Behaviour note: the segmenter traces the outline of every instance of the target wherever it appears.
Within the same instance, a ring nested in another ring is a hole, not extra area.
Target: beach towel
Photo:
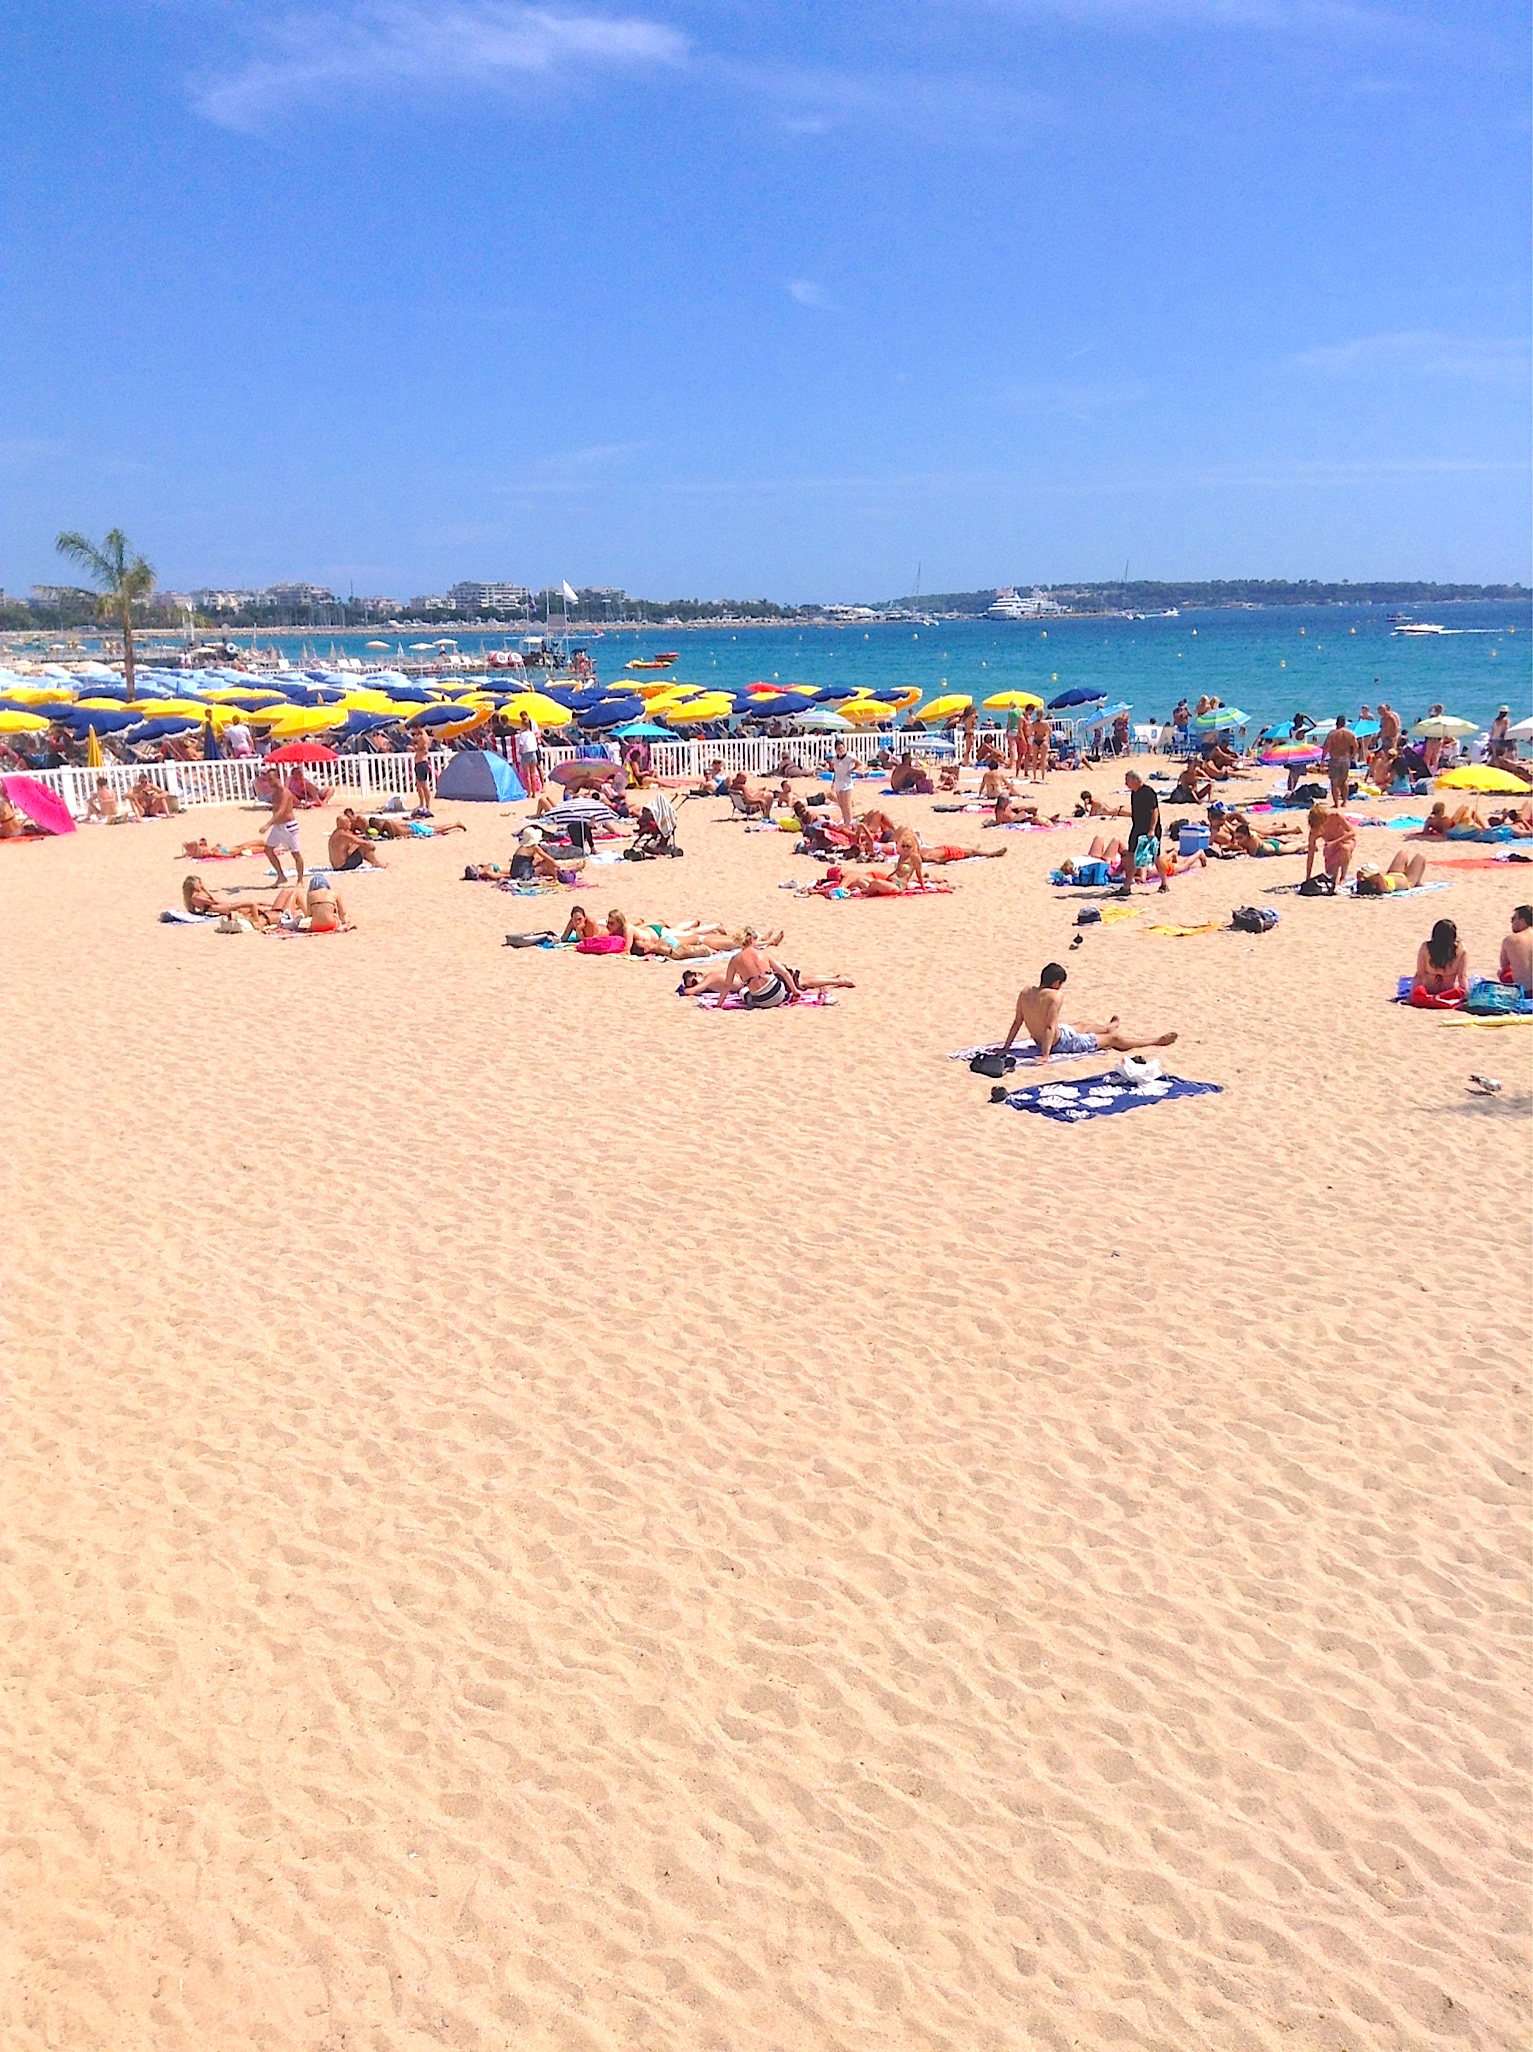
[[[1446,867],[1461,870],[1494,870],[1522,864],[1533,864],[1533,851],[1525,853],[1510,849],[1500,854],[1466,858],[1435,859],[1432,866],[1440,868]]]
[[[1533,1001],[1524,1000],[1518,1011],[1493,1015],[1477,1016],[1466,1011],[1453,1012],[1443,1016],[1438,1023],[1446,1026],[1463,1027],[1498,1028],[1533,1021]]]
[[[828,889],[819,886],[805,885],[789,880],[780,885],[781,889],[789,890],[799,897],[813,896],[821,900],[858,898],[863,902],[891,902],[920,895],[952,895],[955,887],[945,882],[928,882],[922,886],[910,885],[895,893],[866,898],[841,886]]]
[[[1150,934],[1172,937],[1192,937],[1222,929],[1223,922],[1215,919],[1204,923],[1188,925],[1169,923],[1154,924],[1142,930]]]
[[[159,916],[160,922],[186,925],[210,923],[219,915],[194,913],[181,908],[166,908]]]
[[[1081,1056],[1055,1052],[1046,1058],[1039,1055],[1034,1043],[1028,1041],[1014,1045],[1005,1053],[1006,1073],[1018,1065],[1036,1066],[1048,1063],[1079,1061]],[[948,1060],[969,1062],[980,1056],[1000,1053],[999,1044],[989,1044],[954,1051],[948,1056]]]
[[[1112,1070],[1098,1076],[1070,1082],[1048,1082],[1029,1085],[1007,1094],[1004,1102],[1014,1110],[1036,1113],[1061,1122],[1076,1123],[1193,1095],[1220,1093],[1221,1085],[1168,1076],[1140,1085],[1129,1084]]]
[[[837,993],[829,991],[811,990],[787,999],[784,1005],[769,1007],[750,1007],[745,1004],[743,994],[737,991],[730,993],[727,997],[714,993],[706,993],[698,996],[695,1001],[700,1008],[736,1011],[758,1010],[764,1013],[800,1005],[821,1007],[833,1005],[837,1002]]]
[[[1520,1016],[1533,1017],[1533,1000],[1518,993],[1514,999],[1506,996],[1516,988],[1489,978],[1472,978],[1467,995],[1456,996],[1447,1003],[1433,1003],[1422,1000],[1412,1004],[1413,976],[1399,976],[1393,1002],[1417,1009],[1448,1011],[1465,1014],[1467,1018],[1480,1017],[1491,1023]]]
[[[1358,892],[1356,878],[1344,886],[1340,894],[1355,897],[1361,896],[1370,900],[1387,901],[1411,898],[1417,896],[1446,890],[1451,887],[1448,881],[1427,881],[1402,891],[1396,891],[1379,894]]]
[[[1054,821],[1016,822],[989,822],[1005,831],[1038,833],[1070,830],[1074,822],[1066,820]],[[986,811],[993,809],[985,806]]]

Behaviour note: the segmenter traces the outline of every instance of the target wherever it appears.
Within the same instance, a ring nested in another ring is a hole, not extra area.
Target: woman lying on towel
[[[588,954],[622,954],[678,960],[696,960],[742,944],[746,928],[735,934],[715,922],[689,921],[673,927],[660,922],[632,921],[620,910],[612,909],[601,927],[582,906],[573,910],[560,940],[575,943],[578,952]],[[780,930],[768,939],[773,945],[783,937]]]
[[[264,853],[264,843],[259,839],[238,842],[232,846],[221,844],[211,844],[204,837],[183,843],[183,853],[186,858],[205,861],[234,859],[243,855]]]
[[[1418,853],[1408,859],[1402,847],[1395,853],[1385,871],[1366,863],[1359,866],[1356,881],[1357,895],[1386,895],[1419,887],[1425,875],[1426,858]]]
[[[1427,1009],[1457,1009],[1463,1004],[1468,988],[1467,956],[1452,920],[1444,919],[1436,922],[1427,941],[1419,948],[1409,999],[1411,1006]]]
[[[710,994],[725,994],[730,964],[720,964],[711,969],[690,969],[683,971],[677,995],[700,996]],[[856,988],[853,980],[837,975],[821,976],[793,967],[785,972],[800,993],[827,990]]]
[[[1489,823],[1474,806],[1466,803],[1449,815],[1444,801],[1437,801],[1432,806],[1421,829],[1426,836],[1437,838],[1473,838],[1489,831]]]
[[[249,897],[234,897],[213,891],[204,885],[199,875],[192,873],[183,880],[182,891],[184,906],[187,912],[211,917],[227,915],[244,919],[253,926],[262,928],[280,923],[282,915],[291,913],[302,904],[302,892],[298,885],[284,885],[270,897],[259,901]]]

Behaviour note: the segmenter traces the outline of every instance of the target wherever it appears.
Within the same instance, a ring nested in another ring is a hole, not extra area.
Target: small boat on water
[[[663,671],[669,669],[678,659],[678,653],[672,652],[649,659],[638,658],[632,659],[625,666],[629,671],[644,672]]]
[[[1445,636],[1455,631],[1437,623],[1416,622],[1400,620],[1396,623],[1393,630],[1396,634],[1404,636]]]

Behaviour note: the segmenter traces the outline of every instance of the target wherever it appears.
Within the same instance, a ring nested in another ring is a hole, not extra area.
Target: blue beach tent
[[[522,800],[527,795],[511,764],[499,755],[487,751],[463,750],[453,756],[437,780],[436,793],[444,799],[484,802],[508,802]]]

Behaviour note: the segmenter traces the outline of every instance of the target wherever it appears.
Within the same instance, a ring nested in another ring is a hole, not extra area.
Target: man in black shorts
[[[1161,845],[1162,831],[1159,799],[1157,793],[1133,770],[1126,773],[1125,782],[1130,795],[1130,823],[1123,860],[1123,879],[1119,893],[1128,897],[1141,872],[1153,868],[1160,878],[1161,892],[1169,891],[1168,872]]]

